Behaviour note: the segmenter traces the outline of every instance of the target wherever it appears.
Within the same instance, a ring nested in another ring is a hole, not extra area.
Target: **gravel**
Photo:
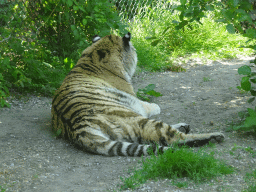
[[[249,65],[249,60],[254,58],[245,57],[240,59],[221,61],[213,61],[189,60],[185,66],[188,72],[142,73],[134,77],[134,86],[136,91],[150,84],[156,84],[156,91],[161,92],[164,96],[151,99],[161,107],[161,114],[153,118],[172,124],[183,122],[190,124],[193,133],[198,133],[219,131],[224,133],[226,137],[223,143],[217,145],[213,150],[216,158],[224,160],[228,164],[238,169],[234,174],[220,177],[202,184],[196,184],[184,178],[177,180],[189,182],[188,187],[180,188],[173,185],[170,179],[149,180],[134,191],[160,191],[166,192],[173,191],[178,192],[189,191],[193,192],[202,191],[241,191],[249,187],[244,178],[246,173],[255,169],[256,156],[243,149],[250,146],[255,155],[256,147],[256,139],[251,132],[244,133],[230,132],[224,132],[230,121],[239,121],[238,112],[255,106],[246,102],[250,95],[240,93],[236,86],[240,85],[241,76],[237,75],[237,69],[244,64]],[[68,142],[61,139],[56,139],[51,130],[51,98],[29,95],[19,100],[12,97],[8,98],[11,108],[0,108],[0,186],[7,191],[111,191],[119,191],[118,184],[122,184],[120,177],[127,177],[132,174],[127,172],[129,168],[140,167],[139,157],[107,157],[91,154],[77,149]],[[232,150],[236,144],[236,150]]]

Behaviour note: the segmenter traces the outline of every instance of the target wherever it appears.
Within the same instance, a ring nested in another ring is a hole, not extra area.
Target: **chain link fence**
[[[150,10],[155,10],[153,9],[161,7],[161,9],[170,9],[174,4],[175,6],[174,0],[110,0],[110,2],[114,4],[119,12],[120,15],[123,16],[124,19],[133,20],[134,16],[139,15],[142,17]],[[176,0],[175,3],[179,2],[180,1]]]

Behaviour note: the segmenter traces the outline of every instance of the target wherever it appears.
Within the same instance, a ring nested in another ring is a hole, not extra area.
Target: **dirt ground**
[[[244,180],[245,173],[255,169],[256,157],[242,148],[250,147],[255,153],[256,149],[256,138],[249,133],[243,134],[232,132],[224,132],[228,122],[239,120],[237,111],[244,111],[249,107],[254,107],[246,102],[250,95],[240,93],[236,86],[240,85],[240,77],[237,73],[237,69],[244,64],[249,64],[249,57],[234,60],[218,61],[209,61],[191,60],[186,63],[187,72],[143,73],[134,77],[134,86],[136,91],[152,83],[156,85],[156,91],[161,92],[164,96],[152,99],[161,107],[161,114],[152,118],[163,120],[167,123],[172,124],[183,122],[190,124],[192,129],[192,133],[210,132],[219,131],[225,134],[224,142],[216,145],[216,158],[225,160],[226,163],[237,168],[237,171],[233,174],[221,177],[203,184],[190,183],[188,188],[179,188],[175,186],[167,179],[162,179],[157,181],[149,180],[134,191],[184,192],[211,191],[241,191],[249,186]],[[51,98],[29,96],[19,100],[8,98],[13,107],[0,109],[0,186],[7,191],[19,191],[23,192],[36,191],[48,192],[53,191],[111,191],[118,190],[117,184],[123,184],[119,176],[126,177],[130,175],[127,171],[129,167],[139,167],[138,161],[142,158],[136,157],[107,157],[86,153],[75,148],[68,142],[61,139],[56,139],[51,130]],[[234,144],[241,148],[233,151]],[[233,156],[230,152],[234,152]]]

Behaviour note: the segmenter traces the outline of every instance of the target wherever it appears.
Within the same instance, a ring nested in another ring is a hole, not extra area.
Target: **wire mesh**
[[[142,17],[145,15],[148,10],[151,10],[161,6],[161,9],[167,9],[171,8],[173,4],[173,0],[110,0],[110,2],[114,4],[119,12],[120,15],[123,16],[124,19],[132,20],[136,15],[140,15]]]

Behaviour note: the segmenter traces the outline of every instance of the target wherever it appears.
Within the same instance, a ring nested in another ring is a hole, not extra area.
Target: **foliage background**
[[[4,100],[9,94],[9,89],[14,89],[20,92],[33,91],[47,95],[52,95],[55,89],[60,86],[61,82],[68,72],[73,66],[75,61],[77,61],[81,52],[91,43],[91,39],[93,35],[98,34],[104,36],[117,31],[121,34],[125,32],[125,25],[121,22],[115,7],[107,0],[84,1],[70,0],[64,0],[18,1],[14,1],[0,0],[0,22],[1,26],[0,31],[1,36],[0,39],[1,44],[0,49],[0,104],[2,107],[9,104]]]
[[[234,50],[241,46],[256,49],[255,43],[256,35],[255,25],[256,15],[256,5],[255,0],[224,0],[220,1],[214,0],[175,0],[171,1],[161,0],[96,0],[92,1],[86,0],[42,0],[38,1],[18,0],[13,1],[7,0],[0,0],[0,44],[0,103],[1,107],[10,105],[4,99],[10,95],[9,90],[14,90],[22,93],[35,92],[45,95],[51,96],[78,59],[83,49],[90,45],[92,36],[96,34],[103,36],[113,33],[120,35],[125,34],[127,29],[133,32],[134,42],[139,58],[139,66],[148,70],[170,70],[177,69],[172,64],[172,59],[182,56],[187,57],[195,53],[202,53],[202,55],[214,55],[216,50],[232,50],[233,54],[225,52],[219,53],[217,58],[236,57]],[[247,37],[248,42],[243,39],[238,34]],[[213,19],[224,24],[213,23]],[[247,84],[252,81],[249,76]],[[239,48],[243,53],[247,50]],[[226,31],[233,35],[226,35]],[[211,18],[207,17],[211,12]],[[179,67],[177,71],[183,71]],[[145,41],[146,36],[149,41]],[[255,88],[251,85],[251,90]]]

